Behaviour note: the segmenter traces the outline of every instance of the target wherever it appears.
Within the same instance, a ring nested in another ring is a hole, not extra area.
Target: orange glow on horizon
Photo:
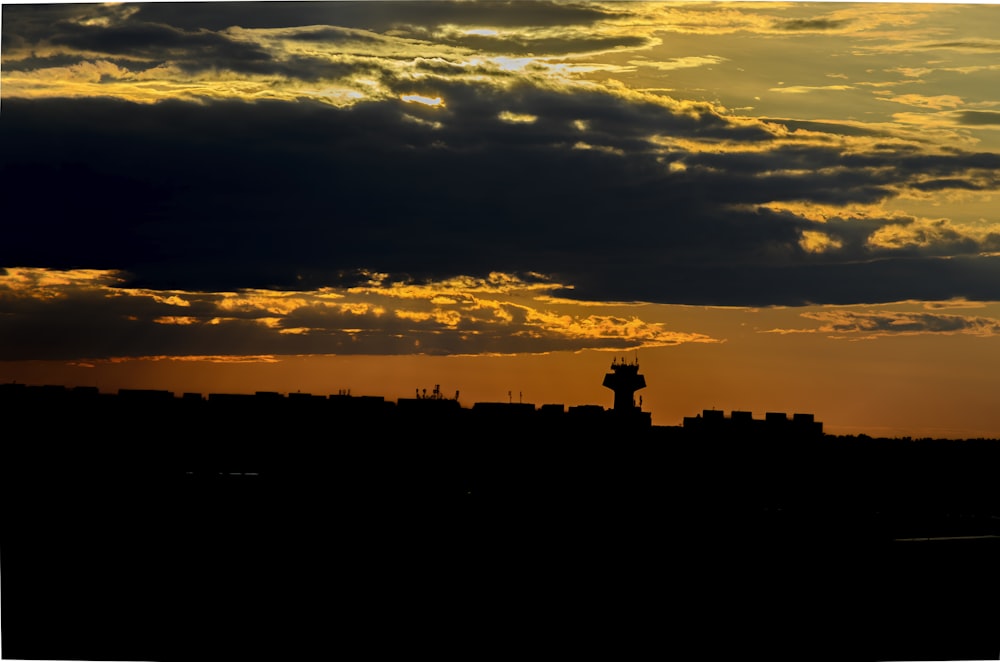
[[[969,357],[960,364],[941,365],[942,372],[913,366],[909,375],[886,374],[887,367],[920,348],[921,337],[898,337],[884,350],[871,342],[859,357],[854,343],[851,355],[839,355],[824,363],[822,379],[802,364],[802,355],[787,351],[788,338],[756,336],[765,340],[754,353],[723,345],[684,345],[619,353],[630,361],[637,355],[648,386],[635,394],[656,425],[679,426],[685,416],[695,416],[705,409],[751,411],[757,419],[772,411],[814,414],[828,434],[866,434],[870,436],[958,438],[1000,438],[1000,417],[991,392],[975,389],[983,358]],[[600,385],[615,353],[588,351],[514,356],[370,356],[222,357],[191,357],[74,362],[0,362],[0,380],[32,384],[96,386],[105,393],[124,387],[203,393],[303,392],[326,396],[348,390],[354,395],[380,396],[392,401],[413,396],[413,391],[438,385],[449,398],[457,391],[461,405],[470,407],[477,402],[506,402],[509,395],[537,406],[548,404],[613,406],[613,393]],[[988,366],[1000,371],[1000,359],[991,358]],[[791,342],[808,345],[809,338],[797,337]],[[959,386],[967,382],[974,386],[972,391]]]

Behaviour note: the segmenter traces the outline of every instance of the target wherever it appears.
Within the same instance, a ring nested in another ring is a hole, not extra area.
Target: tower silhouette
[[[646,386],[644,375],[638,374],[639,367],[638,360],[633,363],[627,363],[623,357],[620,363],[617,359],[613,360],[611,367],[612,372],[605,375],[602,385],[613,390],[615,394],[614,403],[614,410],[624,412],[636,410],[634,392]]]

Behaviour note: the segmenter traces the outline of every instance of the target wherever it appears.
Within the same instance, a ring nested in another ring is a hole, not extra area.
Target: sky
[[[370,2],[4,3],[0,60],[0,157],[3,215],[0,243],[0,382],[217,392],[293,391],[407,397],[436,385],[468,406],[481,401],[611,405],[614,394],[600,385],[613,360],[639,361],[648,386],[637,394],[656,425],[676,425],[705,409],[814,414],[828,433],[953,438],[1000,436],[1000,4],[689,2]]]

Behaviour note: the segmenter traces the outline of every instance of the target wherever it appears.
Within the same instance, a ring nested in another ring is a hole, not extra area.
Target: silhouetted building
[[[636,408],[634,397],[635,391],[646,387],[645,379],[643,375],[638,374],[639,365],[637,360],[633,363],[626,363],[624,359],[620,362],[614,359],[611,366],[612,372],[605,375],[602,385],[613,390],[615,394],[614,403],[614,411],[630,411]]]
[[[236,405],[243,404],[248,404],[253,403],[256,399],[256,395],[236,393],[210,393],[208,396],[208,402],[212,404]]]
[[[120,400],[124,402],[149,404],[164,403],[174,400],[174,395],[171,391],[150,389],[119,389],[118,394]]]
[[[536,409],[533,404],[525,403],[483,402],[478,402],[473,405],[473,411],[477,419],[486,420],[521,421],[526,421],[536,413]]]
[[[417,389],[414,398],[398,398],[396,408],[399,415],[405,418],[421,418],[432,417],[439,418],[443,416],[453,415],[463,410],[457,399],[457,393],[454,399],[445,398],[440,389],[440,385],[436,385],[429,395],[426,389]]]
[[[340,417],[351,417],[372,421],[385,420],[378,418],[390,415],[395,409],[395,403],[388,401],[382,396],[354,396],[347,392],[342,393],[328,395],[329,409],[332,415]]]
[[[0,483],[9,495],[2,520],[4,615],[5,654],[18,659],[184,659],[192,649],[253,658],[280,655],[307,630],[365,642],[389,629],[427,630],[436,649],[460,630],[486,639],[507,636],[508,596],[534,609],[531,618],[566,612],[574,624],[603,630],[619,611],[630,635],[649,624],[655,643],[679,651],[722,637],[774,658],[796,660],[775,644],[793,630],[837,649],[823,651],[825,659],[997,659],[996,611],[984,597],[996,592],[1000,505],[995,476],[1000,456],[998,441],[823,439],[814,415],[707,410],[676,427],[656,427],[631,398],[645,383],[636,366],[615,362],[603,385],[615,391],[616,406],[480,402],[467,409],[435,387],[393,404],[380,397],[265,393],[245,395],[128,391],[95,398],[95,390],[0,384],[0,404],[6,435],[0,447]],[[695,616],[670,624],[647,612],[646,595],[667,595]],[[916,643],[893,649],[911,631],[897,628],[887,614],[912,622]],[[426,609],[424,597],[434,593],[455,609]],[[616,651],[623,639],[615,629],[608,634]],[[869,640],[884,628],[890,633],[873,647]],[[988,643],[966,652],[970,636]],[[713,612],[721,594],[733,604]],[[759,609],[761,595],[774,597],[767,609]],[[260,648],[273,634],[275,649]]]
[[[694,417],[684,417],[683,422],[684,430],[693,434],[714,437],[742,438],[748,435],[753,435],[758,437],[776,439],[821,437],[823,434],[822,423],[815,421],[813,414],[796,413],[790,419],[785,412],[766,412],[764,419],[753,419],[750,411],[732,411],[730,416],[726,418],[724,410],[703,410],[701,414]]]
[[[580,405],[568,407],[567,416],[569,420],[577,424],[584,423],[596,424],[604,421],[607,413],[604,408],[598,405]]]

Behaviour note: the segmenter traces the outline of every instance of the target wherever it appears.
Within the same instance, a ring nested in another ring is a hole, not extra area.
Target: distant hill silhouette
[[[616,360],[604,383],[615,392],[614,408],[509,402],[462,404],[437,388],[392,402],[381,397],[292,393],[200,394],[0,384],[5,433],[2,446],[3,526],[1,542],[4,658],[161,660],[197,656],[250,658],[362,653],[374,657],[422,653],[456,657],[534,652],[632,657],[632,653],[762,656],[772,659],[998,659],[1000,646],[996,633],[1000,504],[996,478],[1000,449],[997,440],[912,440],[830,436],[811,415],[704,411],[676,426],[654,426],[632,397],[646,382]]]

